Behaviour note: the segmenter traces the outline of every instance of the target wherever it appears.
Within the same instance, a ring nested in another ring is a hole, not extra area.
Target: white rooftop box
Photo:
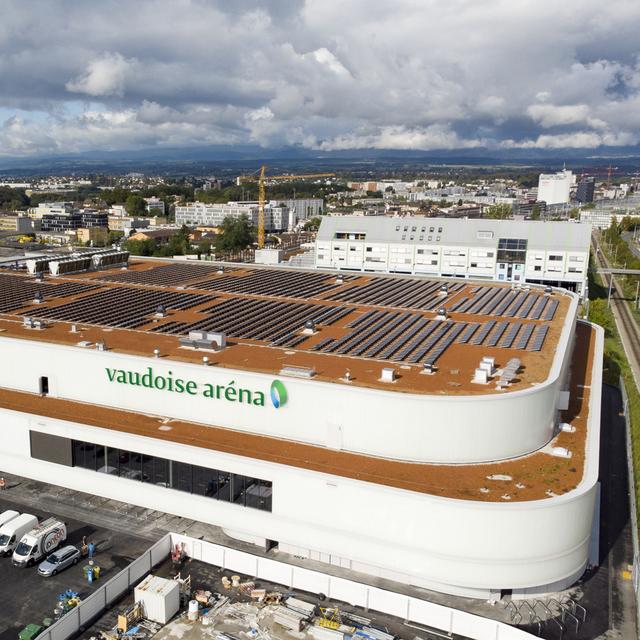
[[[177,581],[149,575],[135,587],[134,594],[135,603],[142,602],[143,616],[152,621],[164,624],[170,621],[173,616],[175,616],[179,609],[179,584]]]

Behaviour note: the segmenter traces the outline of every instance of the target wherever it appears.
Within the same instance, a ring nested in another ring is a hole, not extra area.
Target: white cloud
[[[126,60],[120,53],[107,53],[89,62],[85,72],[80,76],[66,83],[67,90],[71,92],[80,93],[95,97],[110,96],[122,96],[124,91],[126,79],[136,61]]]
[[[449,0],[354,0],[340,4],[319,0],[245,0],[236,3],[223,0],[105,0],[99,3],[66,0],[34,6],[17,0],[5,0],[0,36],[0,113],[21,116],[0,128],[0,154],[28,154],[165,145],[187,146],[225,141],[257,143],[264,146],[297,145],[320,149],[390,148],[443,149],[480,146],[540,148],[633,144],[640,127],[640,68],[636,35],[640,29],[640,2],[610,0],[605,17],[597,0],[566,0],[562,3]],[[53,38],[42,38],[45,33],[61,34]]]

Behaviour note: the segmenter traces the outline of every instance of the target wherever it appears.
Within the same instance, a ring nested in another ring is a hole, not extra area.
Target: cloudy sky
[[[479,147],[549,149],[636,145],[640,140],[640,0],[239,0],[0,0],[0,155],[9,156],[220,144],[256,144],[269,148],[293,145],[320,151],[369,148],[435,150]]]

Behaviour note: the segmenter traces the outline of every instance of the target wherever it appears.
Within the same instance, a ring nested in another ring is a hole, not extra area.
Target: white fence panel
[[[234,550],[235,549],[227,549],[225,553],[225,568],[252,577],[256,576],[257,568],[257,556]]]
[[[367,586],[344,579],[331,576],[328,596],[333,599],[343,601],[355,606],[367,607]]]
[[[155,544],[150,550],[151,561],[151,565],[154,566],[158,564],[164,560],[170,554],[171,548],[171,540],[170,536],[165,536]]]
[[[203,542],[202,547],[202,561],[214,565],[222,567],[225,563],[225,549],[213,544]]]
[[[329,590],[329,576],[321,573],[300,568],[301,567],[294,567],[293,578],[293,587],[305,591],[316,593],[322,593],[327,594]]]
[[[444,630],[450,633],[451,629],[453,614],[452,610],[446,607],[426,601],[411,598],[409,604],[409,612],[408,617],[410,621],[420,624],[423,624]]]
[[[408,597],[404,595],[376,588],[370,588],[369,593],[369,608],[377,611],[389,613],[402,619],[406,619],[408,608]]]
[[[80,625],[78,619],[79,613],[77,610],[73,610],[64,616],[51,627],[51,636],[52,640],[64,640],[77,631]]]
[[[464,612],[455,611],[453,617],[453,626],[452,630],[454,634],[458,634],[480,640],[496,640],[498,623],[495,621]]]
[[[268,559],[260,558],[258,568],[258,577],[269,581],[288,586],[291,585],[293,566]]]
[[[109,604],[122,595],[129,588],[128,579],[128,574],[127,569],[125,569],[115,576],[105,585],[107,598],[106,599],[108,604]]]
[[[85,625],[101,613],[105,606],[105,589],[101,588],[85,600],[83,600],[78,608],[80,613],[80,624]]]
[[[129,584],[136,582],[151,570],[150,555],[146,553],[137,559],[129,565]]]

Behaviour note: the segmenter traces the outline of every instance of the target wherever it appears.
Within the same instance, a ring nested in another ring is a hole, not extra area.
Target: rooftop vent
[[[107,349],[106,345],[104,341],[100,341],[96,342],[95,346],[98,351],[106,351]]]
[[[476,384],[488,384],[488,371],[483,368],[476,368],[474,374],[472,382]]]
[[[220,274],[224,273],[224,266],[222,265],[220,265],[217,270],[217,273]]]
[[[560,423],[559,427],[562,432],[572,433],[576,431],[576,427],[568,423]]]
[[[435,373],[437,369],[436,368],[434,364],[428,363],[424,363],[422,373],[430,375]]]
[[[34,297],[33,302],[37,304],[42,303],[44,299],[42,293],[39,291],[37,291]]]
[[[572,457],[572,455],[571,451],[570,451],[564,447],[552,447],[551,450],[551,455],[555,456],[556,457],[567,458],[567,459]]]
[[[157,307],[155,315],[157,317],[165,317],[167,314],[166,308],[163,304],[159,304]]]
[[[448,293],[448,284],[446,283],[444,283],[440,286],[439,291],[439,295],[447,295]]]
[[[316,327],[315,322],[311,319],[310,319],[306,321],[304,325],[303,332],[305,334],[311,335],[316,333]]]
[[[335,283],[336,285],[340,285],[344,284],[344,278],[342,275],[338,275],[336,278]]]
[[[381,373],[380,382],[391,383],[395,382],[397,376],[395,369],[390,367],[386,367],[382,369]]]
[[[158,348],[154,348],[153,353],[153,354],[155,358],[159,358],[160,356],[160,349]]]
[[[226,334],[222,332],[190,331],[188,337],[184,337],[179,340],[181,346],[189,348],[198,349],[221,350],[226,348]]]
[[[301,378],[309,379],[315,376],[316,372],[314,368],[297,366],[290,366],[288,365],[281,368],[280,375]]]
[[[437,312],[436,319],[442,320],[446,320],[448,317],[448,312],[446,308],[445,307],[441,307],[437,309]]]
[[[551,295],[553,294],[553,290],[552,287],[548,286],[546,288],[545,286],[544,293],[547,295]]]
[[[77,333],[77,325],[75,324],[71,324],[70,331],[72,333]]]

